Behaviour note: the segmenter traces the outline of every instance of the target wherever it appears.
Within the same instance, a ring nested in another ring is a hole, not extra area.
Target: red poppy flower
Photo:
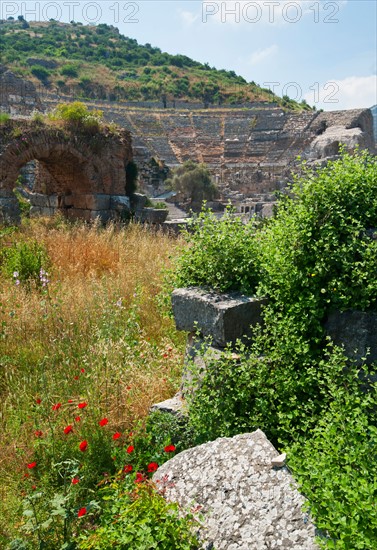
[[[132,472],[133,468],[133,466],[131,465],[125,465],[123,469],[123,470],[125,473],[129,473]]]
[[[81,418],[82,417],[79,416],[75,417],[75,421],[78,422],[82,421],[81,420]]]
[[[88,442],[85,440],[80,443],[79,447],[82,452],[86,451],[86,450],[88,446]]]
[[[42,437],[43,434],[41,430],[36,430],[34,433],[36,437]]]
[[[150,473],[155,472],[158,468],[158,464],[156,462],[152,462],[148,465],[147,470]]]
[[[144,481],[144,477],[142,473],[138,472],[136,474],[135,483],[139,483]]]
[[[172,445],[165,446],[164,451],[167,452],[173,452],[177,449],[176,448],[175,446],[171,444]]]
[[[41,399],[40,398],[36,398],[35,403],[39,405],[40,403],[41,405]]]
[[[25,478],[29,478],[30,476],[30,474],[29,473],[25,473],[23,477]]]
[[[130,445],[129,447],[128,445],[127,452],[129,454],[131,454],[134,450],[134,446]]]
[[[74,378],[74,380],[79,380],[79,376],[77,375],[75,375]]]
[[[32,462],[28,464],[27,463],[27,468],[30,469],[32,469],[36,467],[37,463],[35,461],[33,462]]]
[[[71,425],[69,425],[64,428],[64,433],[67,434],[68,434],[73,431],[73,426]]]
[[[52,407],[52,410],[56,410],[60,409],[61,405],[61,403],[56,403],[58,404],[54,404]]]
[[[69,398],[68,403],[73,403],[73,401],[74,400],[70,399]]]
[[[103,418],[103,419],[99,421],[99,424],[101,427],[106,425],[108,424],[108,420],[107,418]]]
[[[32,488],[34,490],[36,490],[37,486],[36,488],[36,485],[33,485]]]
[[[71,482],[72,484],[76,484],[79,483],[79,479],[80,478],[74,477]]]
[[[81,402],[83,403],[79,403],[78,406],[79,409],[85,409],[83,408],[87,407],[88,404],[85,402]]]
[[[116,440],[121,437],[121,433],[119,432],[115,432],[117,433],[114,433],[112,437],[113,437],[113,440]]]
[[[83,373],[85,373],[85,369],[83,368],[81,368],[80,372]]]
[[[87,511],[86,507],[82,507],[78,512],[78,517],[82,517],[82,516],[86,515]]]

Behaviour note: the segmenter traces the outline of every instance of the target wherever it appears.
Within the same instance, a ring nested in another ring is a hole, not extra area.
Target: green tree
[[[183,199],[188,200],[192,203],[201,203],[207,200],[212,200],[218,196],[218,189],[212,180],[208,168],[204,163],[198,164],[191,160],[188,160],[180,166],[172,171],[172,176],[165,182],[169,187],[182,195]]]

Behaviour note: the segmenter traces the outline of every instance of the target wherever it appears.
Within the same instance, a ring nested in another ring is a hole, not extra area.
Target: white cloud
[[[250,63],[253,67],[254,66],[267,59],[267,58],[272,56],[276,54],[278,50],[278,48],[276,44],[275,44],[263,49],[259,49],[252,53],[250,57]]]
[[[309,104],[325,110],[336,110],[371,107],[377,103],[377,75],[371,75],[358,77],[354,76],[347,77],[341,80],[333,80],[326,83],[321,83],[312,87],[312,91],[304,96]]]
[[[200,19],[200,15],[194,13],[189,11],[179,10],[179,13],[180,17],[186,26],[190,26]]]

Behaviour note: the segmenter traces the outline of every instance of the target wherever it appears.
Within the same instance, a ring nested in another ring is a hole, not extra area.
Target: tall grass
[[[161,273],[178,248],[177,241],[157,232],[151,232],[136,224],[125,228],[72,225],[45,220],[32,222],[2,240],[2,247],[9,247],[16,241],[32,239],[45,246],[50,259],[49,282],[45,288],[24,288],[4,273],[0,277],[0,425],[0,498],[0,513],[5,520],[0,523],[0,545],[10,540],[19,520],[22,479],[26,463],[33,458],[32,440],[37,427],[33,409],[38,398],[51,410],[53,403],[85,400],[96,408],[97,414],[109,418],[109,427],[115,431],[129,431],[137,420],[145,418],[151,404],[171,396],[179,385],[183,338],[174,329],[173,323],[157,300],[162,283]]]

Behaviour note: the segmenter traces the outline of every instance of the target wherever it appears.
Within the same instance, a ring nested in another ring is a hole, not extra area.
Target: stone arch
[[[11,120],[5,126],[0,128],[0,210],[14,210],[15,206],[13,191],[21,168],[31,161],[35,161],[35,185],[29,198],[36,214],[52,214],[58,209],[74,218],[92,219],[98,216],[105,221],[111,216],[111,196],[126,196],[126,175],[125,168],[132,157],[131,140],[129,132],[121,129],[117,134],[99,133],[92,135],[71,132],[47,125],[37,126],[30,121]]]

